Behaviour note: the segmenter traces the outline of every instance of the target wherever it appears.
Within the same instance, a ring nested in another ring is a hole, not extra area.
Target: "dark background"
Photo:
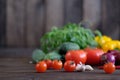
[[[25,48],[38,47],[40,44],[40,37],[46,32],[50,30],[52,26],[56,26],[60,27],[69,22],[78,23],[82,21],[84,22],[88,22],[90,26],[88,27],[94,30],[97,29],[99,29],[102,33],[111,37],[114,39],[119,39],[120,41],[120,0],[0,0],[0,47],[3,48],[20,47]]]

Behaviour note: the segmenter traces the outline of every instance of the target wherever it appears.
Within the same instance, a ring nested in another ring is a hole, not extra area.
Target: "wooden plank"
[[[84,13],[83,17],[83,21],[88,23],[90,25],[89,28],[94,29],[96,29],[100,23],[101,19],[101,0],[84,0],[83,5],[83,13]]]
[[[33,48],[0,48],[0,58],[6,58],[4,57],[9,58],[7,57],[12,58],[21,58],[19,57],[31,58],[33,50],[36,50]]]
[[[76,71],[72,72],[65,72],[64,69],[60,70],[52,70],[54,69],[48,70],[44,73],[37,73],[35,69],[35,65],[34,64],[30,64],[28,63],[29,59],[25,58],[0,58],[0,80],[119,80],[120,78],[119,73],[120,75],[120,71],[119,70],[115,70],[115,72],[111,74],[104,74],[106,73],[102,70],[100,70],[96,68],[95,67],[93,71],[77,72]]]
[[[63,0],[46,0],[46,31],[50,31],[51,27],[54,26],[58,26],[59,28],[59,26],[63,25],[64,17],[64,7]]]
[[[81,22],[81,21],[83,18],[83,12],[82,14],[83,8],[83,1],[85,0],[65,0],[64,3],[65,8],[64,6],[65,11],[64,9],[65,13],[65,17],[64,15],[65,23],[65,24],[70,22],[77,23]]]
[[[26,20],[25,22],[26,18],[25,14],[26,2],[28,0],[7,0],[7,23],[6,30],[7,34],[6,32],[7,37],[6,38],[7,42],[7,46],[10,47],[22,47],[25,45],[25,41],[24,43],[25,39],[25,33],[24,28],[26,27],[25,24]]]
[[[40,38],[44,32],[45,24],[44,26],[45,22],[45,11],[44,13],[45,9],[44,1],[42,0],[28,0],[27,5],[27,10],[26,8],[27,12],[27,15],[26,13],[27,19],[27,26],[26,24],[27,29],[25,30],[27,35],[26,34],[27,42],[26,40],[27,46],[28,47],[36,47],[40,46]]]
[[[0,47],[5,47],[5,33],[6,19],[6,0],[0,0]]]
[[[102,28],[103,34],[107,35],[113,38],[114,39],[119,39],[120,41],[120,17],[119,19],[120,12],[119,3],[120,5],[120,0],[110,0],[112,1],[106,0],[102,0],[102,7],[103,5],[102,10],[102,17],[103,15],[102,19],[103,23],[102,21]]]

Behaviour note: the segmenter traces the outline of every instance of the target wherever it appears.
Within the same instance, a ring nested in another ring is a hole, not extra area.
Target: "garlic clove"
[[[85,65],[82,65],[81,70],[81,71],[85,71],[86,69]]]
[[[77,64],[76,69],[76,71],[80,71],[82,66],[83,65]]]
[[[85,69],[86,71],[90,71],[95,70],[91,67],[93,66],[87,65],[85,65]]]
[[[76,71],[85,71],[85,65],[83,64],[77,64],[76,69]]]
[[[76,71],[90,71],[95,70],[91,67],[93,66],[83,64],[80,62],[81,63],[77,64],[76,69]]]

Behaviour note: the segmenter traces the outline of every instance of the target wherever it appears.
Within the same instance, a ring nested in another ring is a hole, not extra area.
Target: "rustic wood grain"
[[[0,48],[0,58],[10,57],[11,58],[18,58],[22,57],[31,58],[33,51],[37,48]]]
[[[44,73],[37,73],[35,69],[35,65],[33,64],[29,64],[28,61],[29,63],[29,59],[27,58],[0,58],[0,80],[119,80],[120,78],[119,73],[120,75],[120,71],[118,70],[117,70],[112,74],[104,74],[106,73],[102,70],[100,70],[96,68],[93,69],[96,69],[92,71],[80,72],[65,72],[64,69],[58,71],[56,70],[48,70]]]
[[[120,6],[119,8],[120,1],[118,0],[112,0],[110,1],[106,0],[102,0],[102,7],[103,5],[102,10],[102,17],[103,15],[102,20],[102,26],[103,24],[102,28],[103,34],[105,34],[113,38],[114,39],[120,39],[120,18],[118,17],[120,14]]]
[[[83,16],[83,20],[84,22],[88,22],[89,26],[90,24],[89,28],[94,29],[96,29],[100,23],[102,15],[101,17],[101,0],[84,0],[83,7],[83,14],[84,12]]]
[[[27,12],[26,15],[27,17],[26,22],[27,20],[26,27],[26,31],[25,29],[26,33],[26,38],[27,40],[26,41],[27,47],[38,47],[40,44],[40,38],[43,34],[44,33],[45,21],[45,4],[43,0],[29,0],[27,3],[27,10],[26,8]]]
[[[65,7],[64,8],[65,13],[64,11],[65,15],[64,17],[65,21],[65,24],[70,22],[75,23],[80,23],[83,18],[83,0],[65,0],[64,3]]]
[[[59,26],[58,27],[63,25],[64,19],[64,11],[63,13],[64,9],[63,0],[47,0],[45,1],[46,5],[46,29],[45,27],[46,32],[51,30],[51,27],[55,26]]]
[[[85,21],[90,23],[90,27],[88,28],[95,29],[99,29],[102,33],[111,37],[114,39],[119,39],[120,41],[120,20],[119,16],[120,12],[120,1],[118,0],[73,0],[0,0],[0,47],[39,47],[40,45],[40,41],[39,41],[42,35],[50,30],[52,26],[56,26],[60,27],[65,24],[70,22],[74,23],[78,23],[82,21],[84,22]]]
[[[7,0],[7,21],[6,25],[7,23],[6,30],[6,36],[7,46],[12,47],[21,47],[25,46],[25,36],[26,38],[25,30],[25,26],[26,28],[25,24],[26,20],[25,22],[26,17],[25,14],[26,9],[25,11],[26,4],[26,0]]]
[[[4,0],[0,0],[0,47],[5,47],[5,38],[6,32],[5,34],[6,30],[5,32],[6,22],[6,1]]]

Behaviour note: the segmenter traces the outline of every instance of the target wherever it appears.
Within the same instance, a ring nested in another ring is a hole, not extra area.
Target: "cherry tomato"
[[[37,63],[36,66],[36,71],[39,72],[45,72],[47,69],[47,64],[43,61],[41,61]]]
[[[52,60],[48,59],[50,60],[43,60],[45,61],[47,65],[47,69],[53,68],[52,67]]]
[[[63,64],[61,60],[53,60],[53,61],[52,65],[53,69],[58,70],[62,69]]]
[[[87,53],[87,59],[86,64],[93,65],[98,65],[100,63],[101,57],[104,53],[103,50],[96,48],[86,48],[85,50]]]
[[[103,69],[106,73],[111,74],[116,70],[114,69],[116,69],[114,64],[111,62],[107,62],[109,63],[104,64]]]
[[[87,59],[87,55],[85,51],[83,50],[70,50],[66,53],[65,58],[66,62],[68,60],[72,60],[73,61],[77,64],[79,64],[81,61],[84,65]]]
[[[76,69],[76,65],[74,61],[69,60],[65,62],[64,65],[64,70],[70,72],[74,71]]]

